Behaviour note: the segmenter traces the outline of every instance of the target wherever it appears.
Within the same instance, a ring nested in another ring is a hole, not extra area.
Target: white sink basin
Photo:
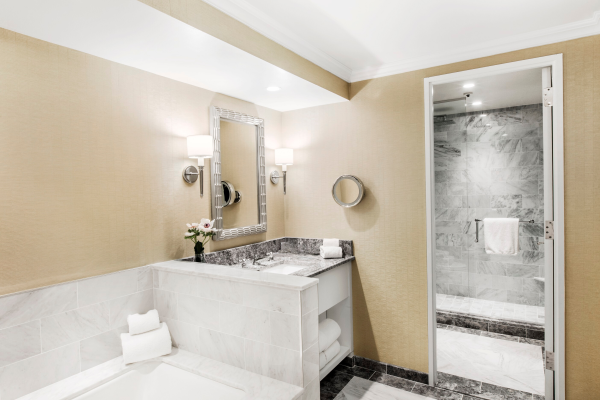
[[[263,272],[282,274],[286,275],[294,273],[307,267],[303,266],[299,266],[286,264],[282,264],[262,271]]]

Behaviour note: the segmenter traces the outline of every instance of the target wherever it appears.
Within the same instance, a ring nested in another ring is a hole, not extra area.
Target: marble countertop
[[[274,260],[281,260],[283,264],[288,264],[300,266],[305,266],[307,267],[290,275],[292,276],[307,277],[314,277],[322,273],[356,259],[354,256],[346,256],[342,258],[334,259],[324,259],[318,255],[303,254],[283,253],[276,253],[274,256]]]
[[[244,391],[246,394],[242,400],[299,400],[303,392],[302,388],[269,378],[179,349],[174,348],[172,354],[144,362],[163,362],[204,377]],[[73,399],[92,389],[110,381],[131,370],[138,363],[125,366],[121,356],[112,360],[19,398],[18,400],[68,400]]]
[[[224,267],[232,268],[241,271],[261,272],[278,265],[287,264],[295,266],[306,266],[303,269],[291,274],[283,276],[302,277],[314,277],[324,272],[351,261],[356,258],[353,256],[345,256],[341,258],[333,259],[323,259],[320,255],[304,254],[279,252],[273,254],[273,260],[266,258],[256,260],[256,264],[249,263],[245,266],[238,264],[226,266]],[[268,275],[281,275],[279,274],[273,274],[269,273]]]
[[[178,260],[174,260],[149,265],[155,269],[197,276],[203,276],[220,279],[224,279],[241,282],[250,283],[296,290],[303,290],[308,288],[317,284],[318,280],[302,275],[295,276],[270,273],[257,273],[255,268],[243,268],[239,265],[221,265],[192,262],[182,262]]]

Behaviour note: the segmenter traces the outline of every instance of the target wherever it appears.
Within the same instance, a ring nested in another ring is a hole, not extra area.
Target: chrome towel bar
[[[476,236],[475,241],[476,243],[479,242],[479,222],[483,222],[482,221],[481,219],[475,219],[476,225]],[[535,223],[534,219],[526,221],[527,220],[519,220],[520,223]]]

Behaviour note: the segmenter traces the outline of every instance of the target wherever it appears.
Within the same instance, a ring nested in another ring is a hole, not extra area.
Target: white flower
[[[185,238],[186,237],[194,236],[196,234],[192,232],[186,232],[185,234]]]
[[[214,220],[211,221],[208,219],[203,218],[200,223],[200,225],[199,229],[205,232],[212,232],[213,230]]]
[[[185,225],[189,228],[192,228],[192,225],[188,223]]]
[[[196,228],[200,225],[197,223],[192,223],[191,226],[192,228]]]

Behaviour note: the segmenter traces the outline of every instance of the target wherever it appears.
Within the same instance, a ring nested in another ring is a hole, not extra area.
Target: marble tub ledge
[[[174,348],[172,354],[149,360],[144,362],[155,362],[159,361],[226,385],[242,390],[247,394],[241,400],[295,400],[300,399],[303,393],[303,388],[263,376],[182,350]],[[122,375],[131,370],[133,365],[124,365],[121,356],[102,364],[19,398],[16,400],[71,400]]]

